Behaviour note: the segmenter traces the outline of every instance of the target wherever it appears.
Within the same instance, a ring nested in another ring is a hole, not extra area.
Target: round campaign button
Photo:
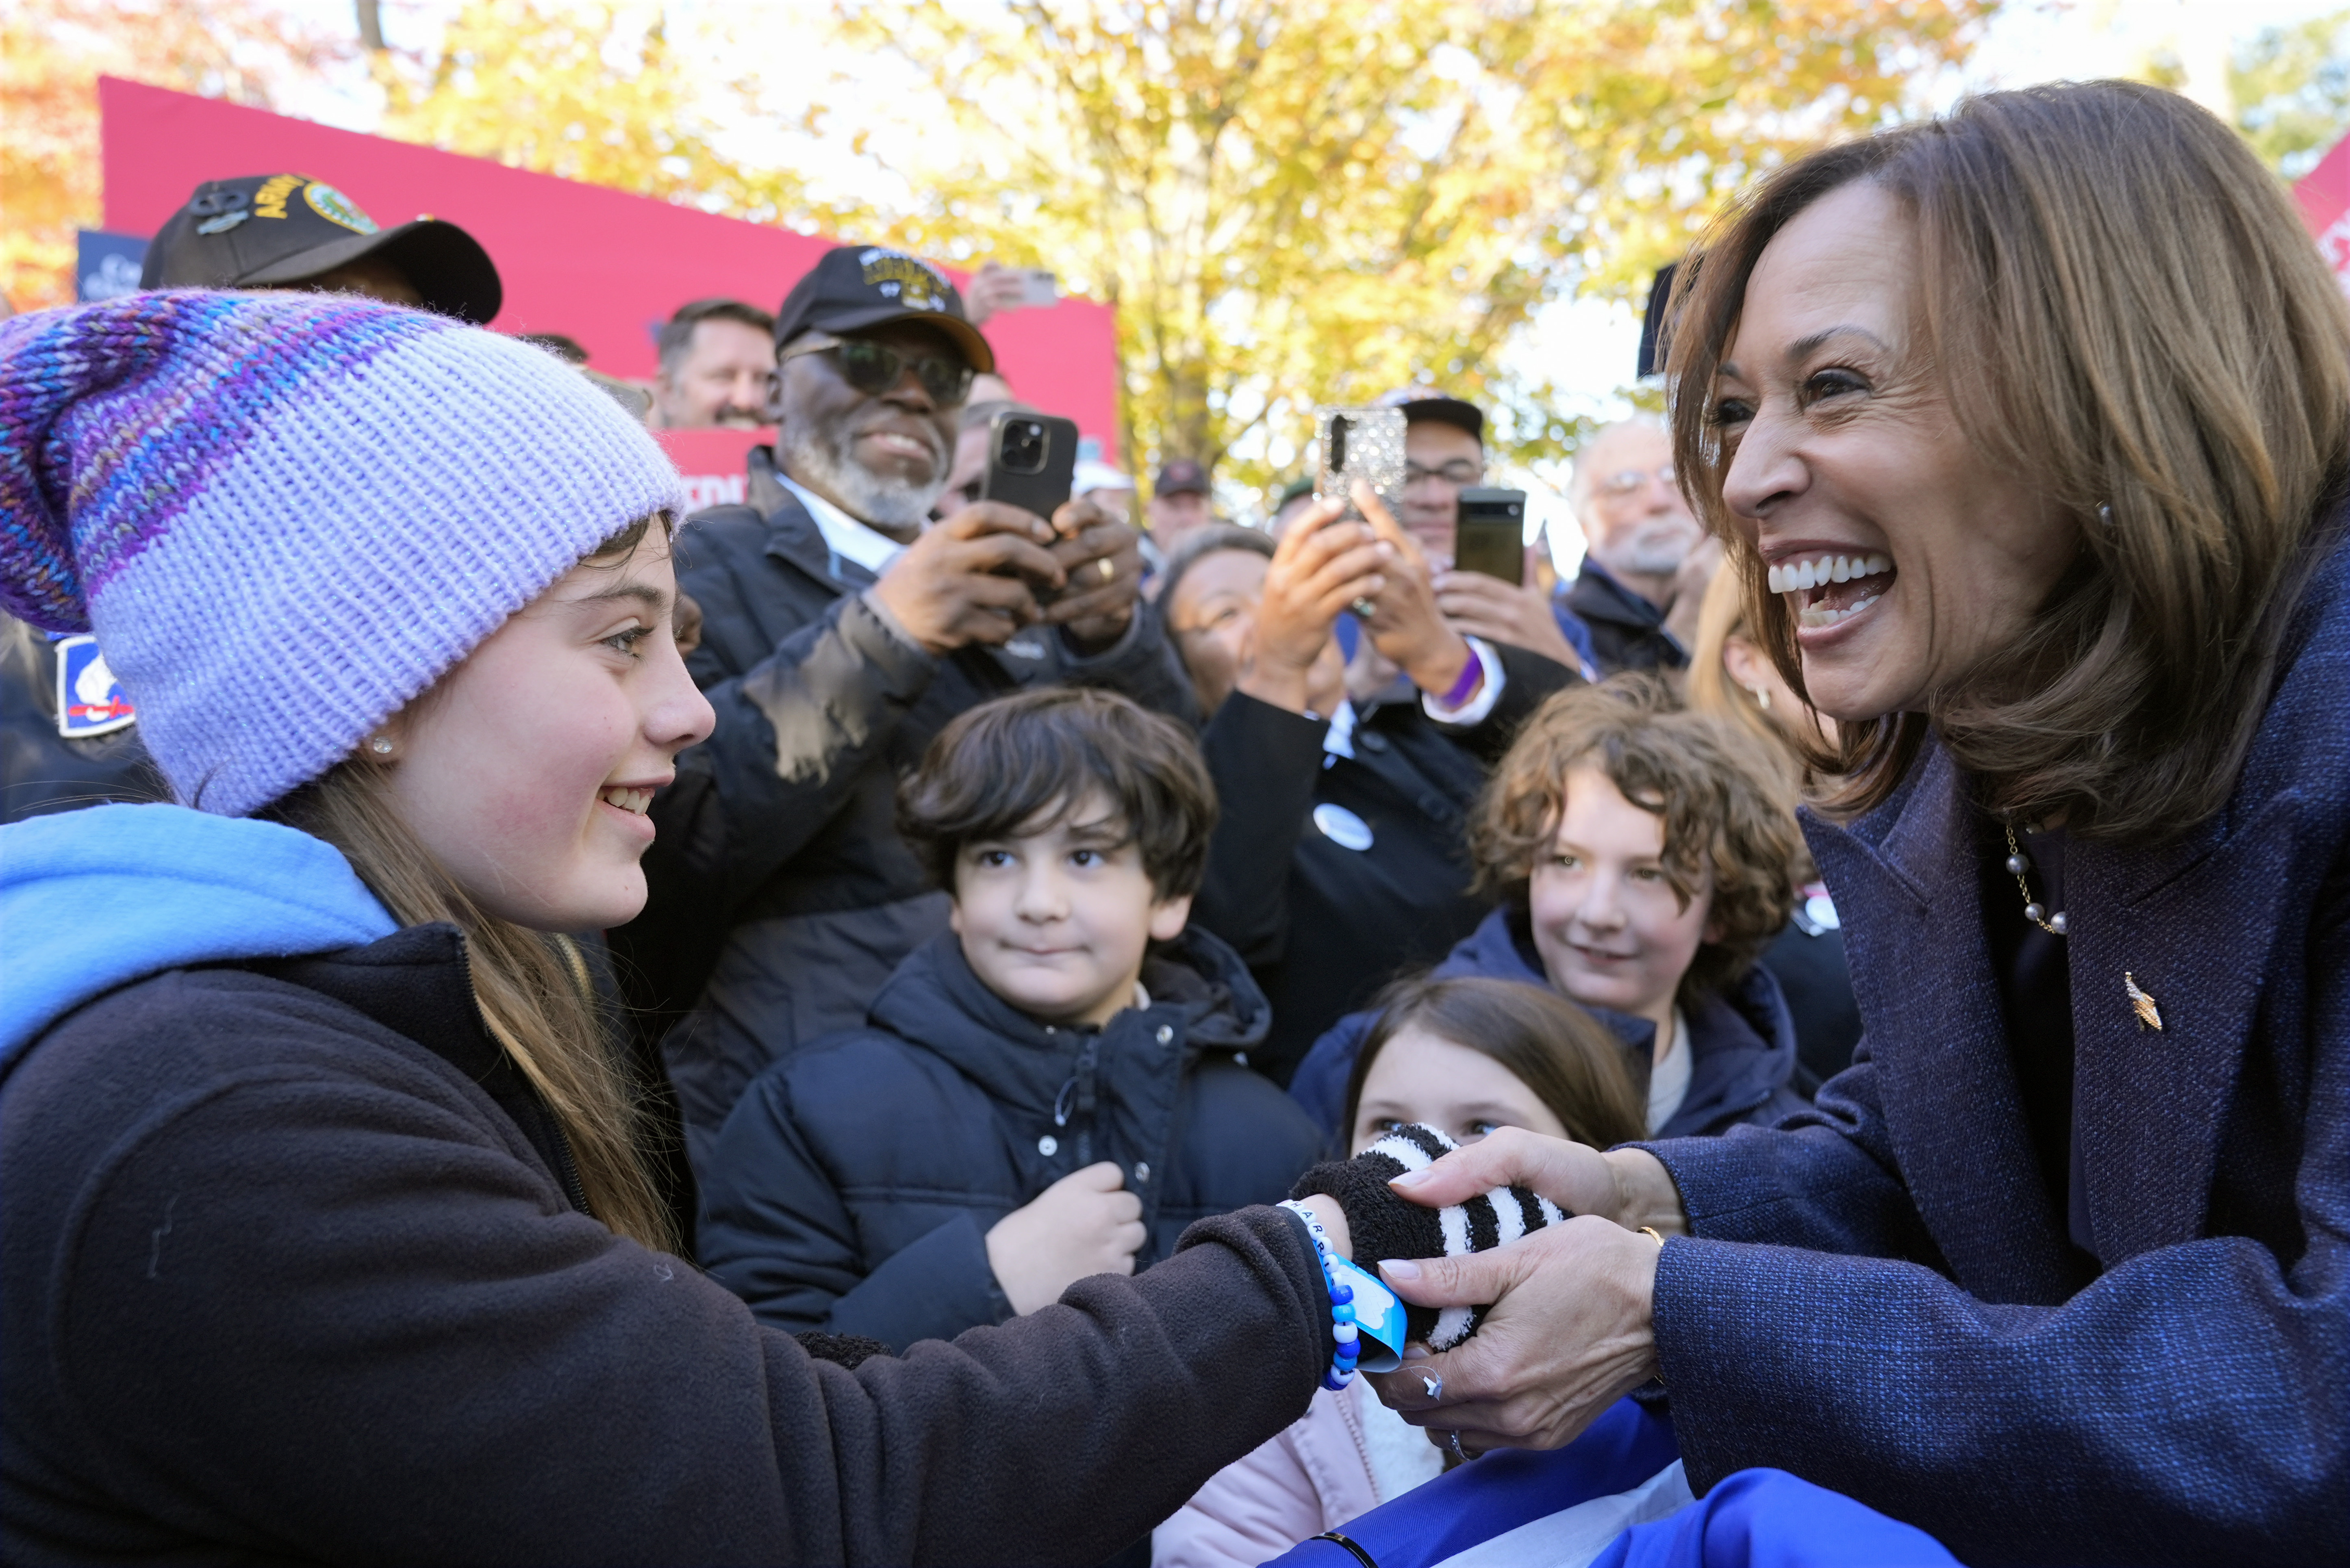
[[[1324,836],[1341,846],[1357,852],[1367,851],[1373,846],[1374,836],[1370,828],[1358,815],[1340,805],[1326,803],[1314,807],[1312,821]]]

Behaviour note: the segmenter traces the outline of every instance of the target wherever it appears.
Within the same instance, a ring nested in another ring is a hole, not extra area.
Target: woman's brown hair
[[[1409,1026],[1492,1058],[1527,1086],[1575,1141],[1601,1149],[1646,1136],[1646,1110],[1633,1087],[1621,1043],[1584,1008],[1540,986],[1488,977],[1404,980],[1389,987],[1378,1000],[1378,1015],[1357,1057],[1347,1092],[1345,1137],[1351,1140],[1370,1068],[1393,1036]]]
[[[401,926],[448,921],[463,934],[473,986],[484,1026],[545,1100],[564,1133],[591,1212],[611,1230],[659,1251],[675,1251],[679,1241],[644,1163],[649,1129],[616,1054],[608,1020],[600,1015],[583,959],[568,938],[537,932],[492,915],[469,898],[402,820],[392,803],[384,769],[361,760],[346,761],[271,808],[269,815],[335,846]],[[625,562],[657,520],[647,517],[605,544],[589,560],[598,564]]]
[[[1756,263],[1773,237],[1812,202],[1852,182],[1871,180],[1897,199],[1917,225],[1922,351],[1939,368],[1957,421],[1981,453],[2033,481],[2076,521],[2085,546],[2018,644],[1926,697],[1926,710],[1841,725],[1837,753],[1814,764],[1848,781],[1831,804],[1847,813],[1881,805],[1899,784],[1932,729],[1997,813],[2108,838],[2181,833],[2222,805],[2262,716],[2290,612],[2350,468],[2350,314],[2282,187],[2229,128],[2183,98],[2137,83],[2048,85],[1970,99],[1951,116],[1821,151],[1775,173],[1720,223],[1675,282],[1668,370],[1678,468],[1690,499],[1747,574],[1750,624],[1794,690],[1805,691],[1785,598],[1767,592],[1753,545],[1730,518],[1721,493],[1731,454],[1711,420],[1712,389]]]
[[[1667,683],[1654,676],[1627,674],[1556,692],[1526,722],[1471,815],[1471,847],[1481,892],[1523,907],[1533,869],[1551,851],[1565,805],[1565,776],[1575,766],[1591,766],[1607,776],[1627,801],[1663,818],[1663,871],[1684,908],[1711,882],[1710,938],[1700,945],[1680,985],[1683,1000],[1738,981],[1788,919],[1801,841],[1795,826],[1794,778],[1778,751],[1726,720],[1681,709]]]

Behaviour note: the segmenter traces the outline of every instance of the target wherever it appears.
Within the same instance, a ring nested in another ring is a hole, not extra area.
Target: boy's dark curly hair
[[[1627,674],[1555,693],[1527,722],[1484,792],[1471,820],[1471,846],[1481,892],[1524,909],[1533,868],[1550,850],[1564,812],[1566,774],[1580,764],[1603,772],[1628,802],[1663,817],[1663,871],[1684,908],[1711,881],[1712,939],[1701,944],[1680,986],[1684,1001],[1741,979],[1789,919],[1794,900],[1793,872],[1803,846],[1794,821],[1795,783],[1784,760],[1727,720],[1682,709],[1671,689],[1657,676]]]
[[[1114,692],[1082,687],[1055,687],[1031,691],[983,703],[959,715],[933,741],[920,769],[900,785],[898,802],[898,827],[937,886],[952,892],[957,856],[970,843],[1047,831],[1097,794],[1107,799],[1139,856],[1160,899],[1195,893],[1204,875],[1209,841],[1218,813],[1213,785],[1194,738],[1180,726]]]

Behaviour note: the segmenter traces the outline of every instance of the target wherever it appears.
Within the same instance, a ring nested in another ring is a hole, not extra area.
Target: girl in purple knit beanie
[[[0,607],[50,631],[92,631],[130,697],[176,804],[90,807],[0,827],[0,925],[10,952],[0,1023],[0,1551],[6,1561],[1098,1563],[1139,1538],[1217,1469],[1295,1420],[1334,1359],[1333,1312],[1314,1237],[1299,1215],[1266,1207],[1201,1223],[1180,1255],[1139,1277],[1081,1281],[1055,1307],[892,1357],[831,1344],[819,1362],[682,1260],[644,1172],[633,1085],[611,1062],[577,950],[555,934],[626,922],[643,904],[649,802],[714,721],[673,645],[675,472],[604,394],[533,347],[426,315],[330,296],[153,293],[0,323]],[[1345,1214],[1314,1199],[1325,1232],[1344,1248]],[[977,1246],[982,1228],[953,1220],[937,1244]]]

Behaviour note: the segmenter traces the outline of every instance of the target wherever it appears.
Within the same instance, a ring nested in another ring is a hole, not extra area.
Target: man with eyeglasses
[[[1138,603],[1141,562],[1135,531],[1087,498],[1070,501],[1048,521],[1011,506],[945,495],[966,400],[994,358],[946,276],[924,261],[890,248],[835,248],[794,288],[776,316],[776,449],[753,453],[749,504],[699,513],[678,537],[681,587],[703,610],[702,640],[688,663],[719,715],[712,739],[680,757],[678,781],[654,799],[658,839],[645,864],[652,893],[645,913],[614,937],[638,1006],[654,1020],[697,1159],[752,1078],[816,1035],[856,1025],[899,961],[947,927],[948,900],[931,888],[895,828],[895,787],[950,720],[980,701],[1029,686],[1071,680],[1108,687],[1191,722],[1196,703],[1155,616]]]
[[[1451,628],[1462,635],[1526,649],[1577,673],[1591,670],[1586,632],[1571,617],[1560,616],[1529,568],[1523,586],[1454,568],[1461,493],[1485,483],[1483,416],[1476,405],[1422,384],[1392,391],[1378,399],[1378,406],[1399,408],[1406,416],[1405,479],[1396,522],[1415,545],[1430,576],[1436,607]],[[1373,684],[1373,670],[1357,671],[1354,683],[1365,691]]]
[[[1596,662],[1604,675],[1629,670],[1679,671],[1688,667],[1700,605],[1721,554],[1690,510],[1674,480],[1670,436],[1659,422],[1643,415],[1601,428],[1576,455],[1569,498],[1586,535],[1586,553],[1580,575],[1564,595],[1564,607],[1588,627]]]

